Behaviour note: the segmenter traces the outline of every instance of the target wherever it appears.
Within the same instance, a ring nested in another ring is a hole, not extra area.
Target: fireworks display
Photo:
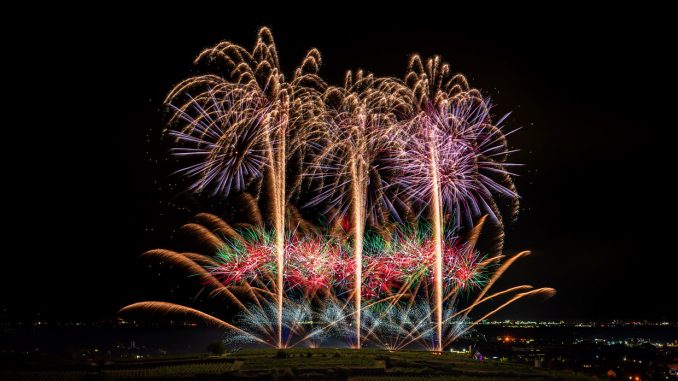
[[[490,102],[437,56],[425,61],[414,55],[404,78],[379,77],[360,71],[347,73],[343,86],[330,86],[319,76],[320,52],[311,49],[288,80],[281,72],[271,32],[263,27],[252,51],[227,41],[201,52],[195,62],[209,72],[180,82],[165,98],[171,117],[166,134],[171,140],[170,153],[182,163],[176,174],[187,180],[189,190],[234,202],[245,212],[233,221],[202,212],[182,229],[211,251],[203,254],[153,250],[146,253],[198,277],[214,298],[221,296],[240,310],[231,322],[192,308],[156,301],[136,303],[122,309],[123,314],[144,311],[182,314],[229,330],[229,343],[263,343],[275,347],[318,346],[329,340],[342,340],[355,349],[368,344],[394,350],[417,345],[439,352],[485,318],[517,300],[535,294],[553,294],[553,289],[522,286],[487,294],[499,276],[526,251],[504,261],[502,208],[514,219],[518,209],[518,197],[507,158],[511,152],[501,125],[505,118],[493,123]],[[498,246],[484,254],[476,245],[486,222],[496,227]],[[480,303],[507,296],[505,303],[476,321],[468,315]]]

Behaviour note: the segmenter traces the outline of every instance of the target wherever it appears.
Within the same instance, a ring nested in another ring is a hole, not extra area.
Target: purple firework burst
[[[174,111],[174,126],[167,133],[176,139],[177,146],[171,149],[172,155],[186,159],[189,164],[176,172],[192,179],[189,189],[196,192],[200,192],[210,189],[212,195],[228,196],[232,192],[242,191],[253,181],[262,178],[263,168],[267,161],[267,148],[271,143],[267,138],[270,127],[270,108],[264,96],[249,87],[237,85],[227,85],[215,90],[211,89],[194,98],[189,95],[186,103],[181,106],[169,105]]]
[[[496,125],[491,122],[489,102],[469,99],[463,101],[428,107],[413,119],[410,124],[410,133],[405,135],[404,151],[395,158],[394,167],[400,168],[401,173],[398,177],[401,190],[421,211],[430,204],[433,193],[434,182],[432,178],[437,175],[443,211],[455,215],[456,225],[463,218],[471,222],[474,217],[486,212],[497,221],[501,220],[498,208],[493,199],[495,193],[515,200],[518,196],[514,190],[502,184],[502,180],[513,175],[507,168],[515,165],[503,161],[510,152],[500,126],[506,115]]]

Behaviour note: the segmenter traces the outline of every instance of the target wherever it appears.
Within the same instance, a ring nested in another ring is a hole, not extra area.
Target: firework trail
[[[477,90],[470,88],[465,77],[459,74],[453,75],[448,65],[442,63],[439,57],[433,57],[424,64],[419,56],[415,55],[411,59],[405,82],[412,92],[415,112],[409,123],[409,130],[402,155],[397,156],[395,167],[403,169],[398,179],[401,188],[419,211],[429,210],[436,250],[435,273],[435,307],[437,327],[438,350],[442,350],[443,305],[442,246],[446,213],[453,216],[455,226],[459,226],[463,217],[468,223],[483,212],[488,212],[496,223],[501,224],[501,216],[492,196],[495,192],[517,201],[517,193],[506,167],[511,165],[503,162],[509,153],[501,128],[493,125],[489,113],[490,107]],[[497,175],[509,185],[504,186],[494,179]]]
[[[255,182],[265,184],[262,196],[268,200],[268,221],[274,228],[277,275],[279,335],[278,345],[282,343],[282,334],[285,212],[286,208],[286,167],[288,154],[303,153],[303,134],[296,132],[299,121],[313,112],[320,98],[310,85],[323,87],[322,81],[315,75],[320,59],[316,50],[311,50],[295,73],[291,83],[287,83],[281,70],[273,37],[268,28],[261,28],[254,48],[250,51],[236,44],[225,41],[201,52],[194,62],[211,67],[220,66],[220,75],[206,74],[184,80],[169,93],[165,101],[174,111],[170,126],[176,126],[168,131],[182,147],[173,149],[174,155],[194,157],[199,160],[178,171],[196,179],[189,189],[200,191],[212,187],[212,193],[226,198],[230,193],[246,190]],[[304,89],[299,89],[296,83],[305,83]]]
[[[151,301],[147,302],[140,302],[129,305],[118,311],[123,314],[135,311],[135,310],[148,311],[164,314],[182,314],[187,317],[192,317],[212,325],[232,330],[248,337],[253,341],[264,344],[268,344],[266,342],[250,334],[235,326],[215,317],[198,310],[188,307],[166,302]]]
[[[353,110],[338,111],[321,122],[328,126],[327,135],[330,139],[316,156],[313,163],[312,172],[313,177],[320,180],[324,185],[319,187],[319,194],[310,201],[309,205],[324,203],[329,208],[336,210],[337,215],[330,218],[335,219],[350,215],[350,230],[353,240],[353,251],[355,263],[354,270],[354,283],[356,334],[356,347],[360,348],[360,316],[362,272],[362,251],[366,203],[365,196],[368,181],[369,171],[364,155],[367,151],[366,143],[375,141],[366,136],[369,127],[366,114],[362,107],[357,107]]]
[[[472,222],[474,217],[484,212],[488,213],[497,223],[501,220],[493,205],[493,192],[514,199],[518,195],[495,181],[491,176],[495,173],[506,175],[510,174],[504,169],[507,164],[497,164],[491,157],[506,154],[507,148],[501,144],[500,129],[492,127],[486,101],[479,102],[476,98],[465,98],[451,103],[445,99],[439,102],[438,106],[428,105],[411,122],[409,126],[411,133],[402,136],[408,136],[403,153],[394,159],[394,166],[403,171],[398,178],[400,188],[420,211],[429,210],[436,250],[435,275],[435,309],[438,326],[438,338],[442,339],[442,286],[442,244],[446,215],[454,216],[453,226],[459,226],[463,217],[468,222]]]
[[[391,169],[387,158],[398,150],[398,138],[401,130],[396,116],[406,103],[387,92],[393,89],[393,81],[365,75],[360,71],[355,75],[348,73],[343,87],[327,87],[324,92],[325,108],[308,122],[318,133],[309,142],[314,151],[305,171],[312,189],[311,197],[306,206],[321,205],[329,214],[330,220],[342,220],[344,229],[348,231],[353,241],[354,271],[354,297],[356,349],[361,347],[361,312],[363,257],[363,245],[366,223],[373,225],[383,225],[390,215],[398,219],[398,214],[389,195]]]

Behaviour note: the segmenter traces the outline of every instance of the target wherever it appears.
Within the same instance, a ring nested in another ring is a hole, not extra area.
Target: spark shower
[[[524,285],[489,293],[496,280],[526,251],[507,258],[503,252],[503,217],[516,218],[519,198],[513,182],[507,136],[502,127],[503,119],[493,122],[490,101],[438,57],[424,60],[416,54],[410,58],[404,78],[380,77],[361,71],[348,71],[342,86],[328,85],[319,74],[321,55],[312,48],[289,78],[282,74],[271,30],[262,27],[252,51],[230,42],[222,42],[201,52],[194,62],[205,72],[176,84],[165,100],[170,116],[165,136],[171,145],[170,152],[182,165],[176,172],[189,190],[223,200],[239,211],[227,217],[202,212],[182,228],[205,252],[176,252],[159,248],[143,254],[189,273],[216,297],[240,312],[223,319],[190,306],[158,301],[139,302],[122,308],[121,314],[142,313],[180,314],[227,329],[227,340],[234,345],[254,343],[276,347],[319,346],[331,340],[342,340],[355,349],[367,344],[392,349],[418,346],[439,352],[484,319],[521,298],[533,295],[552,295],[555,290]],[[469,317],[474,308],[493,299],[504,301],[478,319]]]

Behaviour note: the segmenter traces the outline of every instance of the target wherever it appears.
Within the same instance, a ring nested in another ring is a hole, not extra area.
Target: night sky
[[[5,221],[11,225],[5,233],[0,285],[0,303],[5,318],[44,316],[55,319],[110,318],[121,306],[150,297],[161,299],[164,294],[152,292],[156,281],[137,258],[146,249],[172,246],[171,231],[185,222],[183,208],[199,209],[179,202],[162,161],[163,97],[175,82],[195,73],[191,62],[200,50],[226,38],[250,48],[260,26],[271,26],[284,70],[289,74],[308,48],[317,47],[323,56],[322,76],[331,83],[339,84],[346,69],[362,68],[378,75],[403,76],[409,54],[440,55],[494,101],[497,116],[512,111],[506,128],[522,128],[510,138],[511,145],[522,150],[511,159],[522,164],[516,184],[523,200],[519,220],[507,228],[507,252],[530,249],[534,255],[518,263],[504,277],[500,285],[526,284],[555,287],[559,292],[553,299],[521,302],[506,310],[499,317],[533,319],[678,318],[674,219],[675,211],[673,133],[675,123],[668,55],[675,46],[666,43],[664,24],[642,11],[632,10],[616,15],[563,10],[546,18],[511,17],[491,18],[461,12],[437,21],[423,17],[416,22],[354,12],[330,20],[323,17],[290,19],[275,12],[256,18],[242,16],[242,12],[203,12],[131,17],[114,12],[109,21],[56,19],[45,25],[42,37],[17,43],[11,58],[16,69],[6,73],[12,104],[4,109],[3,180],[6,206]]]

